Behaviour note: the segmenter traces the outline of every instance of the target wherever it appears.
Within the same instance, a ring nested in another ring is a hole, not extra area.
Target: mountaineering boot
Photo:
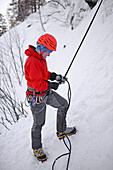
[[[60,139],[64,138],[66,135],[69,136],[70,136],[76,133],[77,131],[75,127],[67,127],[65,131],[63,132],[59,132],[58,130],[57,135],[57,137]]]
[[[47,160],[46,154],[43,152],[42,148],[37,149],[33,150],[34,154],[34,156],[36,156],[39,161],[43,162]]]

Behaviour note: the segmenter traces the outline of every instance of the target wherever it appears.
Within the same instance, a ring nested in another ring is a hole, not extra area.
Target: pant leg
[[[33,122],[34,120],[33,125],[31,131],[32,145],[32,149],[37,149],[42,147],[41,137],[41,133],[42,127],[45,123],[46,106],[46,104],[44,103],[40,103],[42,104],[38,104],[34,107],[31,106],[31,109],[33,117]]]
[[[62,97],[57,93],[56,92],[51,90],[48,97],[47,104],[55,108],[58,108],[57,113],[57,131],[58,131],[62,132],[66,130],[66,116],[68,108],[68,104],[67,100]]]

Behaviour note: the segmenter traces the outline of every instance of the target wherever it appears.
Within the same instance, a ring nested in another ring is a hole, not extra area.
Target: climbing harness
[[[68,110],[70,105],[71,99],[71,89],[70,84],[66,77],[74,61],[74,60],[78,53],[87,35],[89,31],[96,16],[98,12],[103,1],[104,0],[101,0],[93,17],[86,31],[86,32],[83,37],[79,46],[78,47],[78,48],[69,66],[66,72],[64,77],[62,78],[67,81],[68,85],[68,104],[69,102],[68,108]],[[68,158],[66,170],[68,170],[70,160],[71,152],[71,143],[67,135],[64,136],[67,138],[67,139],[69,143],[69,148],[65,141],[65,138],[63,138],[63,141],[65,145],[69,152],[67,153],[65,153],[57,157],[54,161],[52,165],[52,170],[54,170],[54,167],[57,160],[62,157],[68,155]]]
[[[31,106],[35,107],[37,103],[38,104],[39,104],[43,102],[43,101],[49,93],[49,90],[51,89],[49,89],[45,91],[40,91],[36,92],[35,89],[34,89],[30,87],[29,86],[26,92],[26,97],[27,101],[30,105]],[[26,99],[25,101],[25,105],[28,106],[26,103]],[[44,95],[40,95],[43,93],[46,93]]]

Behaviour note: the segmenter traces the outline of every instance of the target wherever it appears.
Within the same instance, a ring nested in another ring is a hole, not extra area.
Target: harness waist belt
[[[34,91],[36,90],[30,87],[28,87],[27,90],[29,93],[36,94],[40,94],[48,92],[46,91],[48,90],[42,91]]]

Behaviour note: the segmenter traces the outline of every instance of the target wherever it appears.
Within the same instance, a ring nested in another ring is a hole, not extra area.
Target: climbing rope
[[[67,135],[65,134],[66,139],[67,138],[69,144],[69,148],[65,140],[65,138],[63,138],[63,141],[65,145],[68,150],[68,153],[65,153],[57,157],[54,161],[52,165],[52,170],[54,170],[54,167],[57,160],[62,157],[68,155],[68,158],[66,170],[68,170],[70,160],[71,152],[71,142]],[[66,79],[68,78],[65,79],[68,84],[68,94],[67,92],[68,100],[68,108],[69,110],[71,99],[71,89],[69,81]]]
[[[67,94],[68,98],[68,104],[69,102],[68,108],[68,110],[70,105],[71,99],[71,89],[70,84],[66,77],[74,61],[74,60],[78,53],[87,35],[89,31],[96,16],[98,12],[103,1],[104,0],[101,0],[93,17],[84,35],[79,46],[78,47],[78,48],[69,66],[66,72],[64,77],[63,78],[67,81],[68,85],[68,96]],[[68,158],[66,170],[68,170],[70,160],[71,152],[71,144],[70,140],[66,134],[65,136],[67,139],[69,143],[69,148],[65,141],[65,138],[63,138],[63,141],[65,145],[69,152],[67,153],[65,153],[57,157],[54,161],[52,165],[52,170],[54,170],[54,167],[57,160],[64,156],[68,155]]]
[[[67,153],[65,153],[57,157],[54,161],[52,166],[52,170],[54,170],[54,167],[57,160],[64,156],[67,156],[68,154],[68,159],[67,163],[66,170],[68,170],[70,160],[71,152],[71,143],[69,138],[66,134],[65,136],[67,139],[69,143],[69,148],[68,145],[66,143],[65,138],[63,138],[63,141],[65,145],[69,152]]]
[[[63,141],[69,152],[67,153],[68,157],[67,165],[66,170],[68,170],[70,160],[71,152],[71,142],[68,136],[66,134],[66,137],[69,143],[69,148],[65,141],[65,138],[63,138]]]
[[[68,84],[68,94],[67,92],[68,100],[68,109],[69,109],[71,101],[71,87],[69,82],[66,78],[66,80]]]
[[[103,1],[104,0],[101,0],[95,13],[86,31],[81,41],[80,45],[79,45],[77,50],[68,68],[65,74],[64,79],[66,77],[74,61],[74,60],[78,53],[87,35],[90,29],[97,14]]]

